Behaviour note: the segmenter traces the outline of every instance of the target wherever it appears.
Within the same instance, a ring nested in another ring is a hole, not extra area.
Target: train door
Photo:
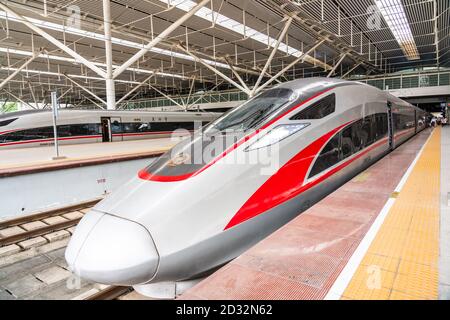
[[[388,111],[388,124],[389,142],[390,148],[392,151],[395,147],[394,140],[394,126],[392,108],[392,103],[390,102],[389,101],[387,105]]]
[[[115,141],[123,141],[123,135],[122,126],[122,122],[120,117],[111,117],[111,125],[112,139],[113,143]]]
[[[111,118],[103,117],[101,119],[102,137],[102,142],[111,142],[112,140],[111,122]]]
[[[414,115],[415,129],[415,133],[418,133],[419,132],[418,119],[418,114],[417,110],[414,110]]]

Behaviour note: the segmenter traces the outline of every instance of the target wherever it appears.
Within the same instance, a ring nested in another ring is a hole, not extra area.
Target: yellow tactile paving
[[[388,299],[399,300],[422,299],[438,299],[439,222],[440,167],[441,137],[441,128],[436,128],[432,135],[403,188],[397,196],[394,204],[343,294],[342,299]]]

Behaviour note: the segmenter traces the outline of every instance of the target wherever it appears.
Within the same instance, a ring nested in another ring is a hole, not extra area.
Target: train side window
[[[310,173],[309,177],[312,177],[318,174],[340,162],[340,134],[337,134],[332,138],[324,148],[318,157]]]
[[[351,126],[345,129],[344,129],[342,133],[341,144],[342,155],[343,159],[347,158],[353,154],[355,149],[355,147],[353,141],[353,127]]]
[[[64,125],[58,126],[58,136],[61,137],[83,136],[90,135],[89,125],[87,124],[74,124],[70,125]]]
[[[10,133],[3,135],[0,136],[2,140],[2,142],[6,142],[23,141],[29,140],[46,139],[53,138],[53,127],[43,127],[41,128],[36,128],[24,130],[19,131]]]
[[[376,142],[377,141],[387,136],[388,132],[388,123],[387,114],[385,113],[375,114],[376,139],[375,137]]]
[[[102,130],[101,129],[101,124],[90,124],[88,125],[89,135],[96,135],[101,134]]]
[[[58,126],[58,137],[69,137],[73,136],[73,135],[70,130],[70,126],[68,125],[61,125],[63,126]]]
[[[334,93],[317,102],[312,105],[304,110],[301,111],[291,118],[290,120],[315,120],[324,118],[329,115],[335,112],[336,106],[336,96]]]
[[[394,122],[394,126],[396,131],[400,131],[412,128],[415,126],[415,115],[413,114],[408,114],[394,113],[393,116]]]
[[[195,123],[193,122],[183,122],[181,127],[186,130],[194,130],[195,128]]]
[[[361,126],[361,131],[362,147],[366,147],[369,146],[374,143],[375,139],[375,128],[373,127],[374,121],[374,117],[372,116],[368,116],[363,119]]]
[[[364,126],[364,119],[356,122],[351,126],[352,128],[352,136],[354,148],[354,153],[358,152],[364,148],[368,140],[369,132],[365,131]]]
[[[122,124],[118,121],[116,120],[111,123],[111,132],[114,134],[118,134],[122,133]]]

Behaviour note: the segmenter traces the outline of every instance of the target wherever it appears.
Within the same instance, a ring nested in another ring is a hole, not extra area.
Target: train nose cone
[[[71,270],[81,278],[102,284],[121,285],[133,285],[140,284],[150,281],[156,273],[159,261],[159,256],[152,238],[147,230],[139,224],[131,221],[95,211],[91,211],[82,220],[76,230],[67,248],[65,256]]]

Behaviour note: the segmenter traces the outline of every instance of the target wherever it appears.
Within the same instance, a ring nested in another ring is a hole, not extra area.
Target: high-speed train
[[[196,125],[200,127],[218,118],[221,113],[197,112],[170,112],[128,111],[76,110],[61,110],[58,112],[57,131],[59,144],[76,144],[102,142],[110,142],[142,139],[170,137],[173,132],[179,129],[194,131]],[[47,146],[54,144],[53,116],[52,111],[32,110],[5,114],[0,116],[0,150],[17,148]]]
[[[101,283],[134,286],[137,291],[146,294],[159,285],[171,285],[202,277],[236,257],[279,228],[350,179],[426,127],[425,120],[427,113],[385,92],[365,84],[334,79],[310,78],[284,83],[253,98],[209,124],[202,133],[182,142],[169,152],[140,172],[130,181],[98,204],[82,220],[75,232],[66,251],[66,259],[71,269],[82,278]],[[198,150],[203,150],[203,158],[194,162]],[[215,150],[211,145],[222,146]]]

